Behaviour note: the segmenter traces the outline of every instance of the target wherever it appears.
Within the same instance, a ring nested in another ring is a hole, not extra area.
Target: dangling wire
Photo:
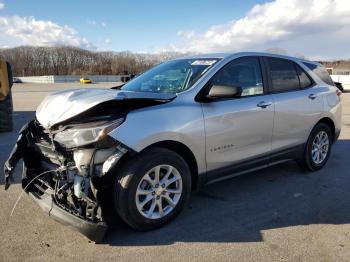
[[[10,216],[11,218],[13,214],[16,207],[22,196],[26,190],[32,183],[33,182],[38,178],[43,175],[51,172],[55,172],[58,170],[56,169],[52,170],[46,171],[33,178],[26,186],[23,190],[19,195],[14,205],[10,214]]]

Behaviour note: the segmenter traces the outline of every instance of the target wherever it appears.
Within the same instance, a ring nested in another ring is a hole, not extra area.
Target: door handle
[[[317,97],[317,95],[312,93],[313,94],[311,94],[307,97],[312,100],[316,99]]]
[[[268,102],[262,101],[258,103],[257,106],[257,107],[264,108],[265,108],[272,105],[272,102]]]

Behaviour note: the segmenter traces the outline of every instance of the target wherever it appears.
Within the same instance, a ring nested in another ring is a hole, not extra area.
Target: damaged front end
[[[18,140],[5,164],[5,190],[9,187],[13,170],[19,160],[23,159],[22,187],[48,215],[65,225],[72,227],[96,242],[101,241],[107,229],[99,200],[99,192],[103,179],[117,163],[129,151],[126,147],[106,134],[122,123],[123,118],[112,119],[104,118],[87,119],[83,122],[76,123],[72,120],[69,124],[59,125],[55,128],[45,129],[37,120],[33,120],[23,127],[20,132]]]
[[[88,136],[87,131],[93,132],[93,127],[88,128],[82,124],[78,124],[79,128],[71,127],[67,135],[71,137],[71,144],[65,145],[57,141],[65,142],[61,130],[48,131],[43,128],[38,121],[32,120],[20,132],[19,138],[5,166],[5,175],[6,179],[5,190],[9,187],[12,172],[18,160],[23,159],[22,187],[49,216],[61,223],[77,230],[95,242],[100,242],[103,238],[107,228],[99,201],[99,185],[102,179],[129,149],[108,136],[103,137],[107,127],[118,124],[115,121],[101,129],[99,139],[95,142],[84,146],[84,141],[74,140],[74,131],[78,137],[86,135],[85,139],[93,139],[92,135]]]
[[[24,165],[22,179],[22,187],[40,206],[49,215],[59,222],[74,228],[95,242],[101,242],[107,228],[101,206],[100,194],[108,185],[111,177],[115,177],[118,165],[122,157],[134,154],[132,150],[109,135],[113,131],[123,124],[129,112],[135,110],[168,102],[176,97],[171,94],[157,94],[100,89],[89,90],[84,89],[57,92],[47,96],[39,106],[36,114],[36,118],[22,128],[17,141],[4,167],[5,179],[5,190],[9,187],[12,174],[17,162],[22,158]]]

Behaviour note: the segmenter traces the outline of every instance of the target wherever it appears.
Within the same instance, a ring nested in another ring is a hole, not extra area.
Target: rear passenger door
[[[321,94],[321,88],[315,84],[310,76],[296,63],[290,60],[278,58],[265,57],[264,61],[268,74],[270,91],[272,94],[275,106],[274,125],[272,139],[272,153],[281,152],[302,152],[303,146],[307,139],[311,130],[321,115],[323,110],[323,100]]]

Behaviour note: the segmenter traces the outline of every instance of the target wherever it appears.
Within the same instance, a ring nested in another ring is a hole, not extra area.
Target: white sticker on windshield
[[[213,65],[216,61],[217,60],[196,60],[190,65],[202,65],[209,66]]]

